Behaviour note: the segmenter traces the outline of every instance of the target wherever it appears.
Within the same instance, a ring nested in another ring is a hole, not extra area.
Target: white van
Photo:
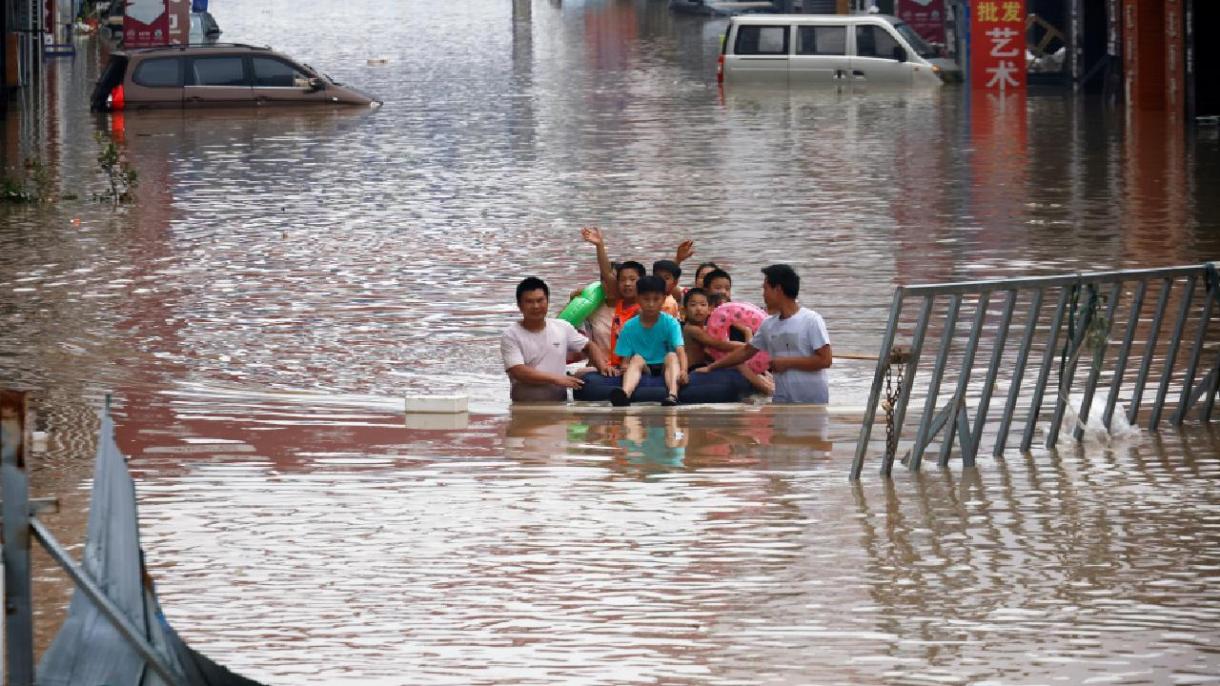
[[[961,81],[961,71],[953,61],[943,58],[906,24],[897,18],[878,14],[856,15],[771,15],[736,16],[730,19],[718,64],[718,79],[723,82],[783,86],[886,85],[938,85],[947,81]]]

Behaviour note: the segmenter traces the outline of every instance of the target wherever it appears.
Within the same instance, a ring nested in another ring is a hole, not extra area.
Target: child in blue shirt
[[[610,398],[614,406],[629,406],[631,397],[645,371],[651,375],[664,375],[668,395],[661,403],[667,406],[676,405],[679,386],[688,383],[687,363],[681,326],[675,318],[661,311],[666,295],[666,284],[660,277],[646,275],[637,282],[637,301],[639,305],[639,314],[624,324],[616,343],[615,352],[622,360],[623,377],[622,388],[612,390]]]

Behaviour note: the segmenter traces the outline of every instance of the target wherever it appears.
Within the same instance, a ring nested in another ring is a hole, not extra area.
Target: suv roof
[[[890,15],[875,13],[858,13],[849,15],[827,14],[762,14],[739,15],[731,17],[730,22],[737,24],[773,24],[779,22],[817,24],[822,23],[842,24],[847,23],[859,23],[872,21],[876,23],[887,22],[893,25],[901,23],[900,19]]]
[[[206,44],[188,44],[157,46],[120,51],[112,54],[140,55],[145,54],[171,51],[188,54],[205,54],[209,52],[218,51],[244,50],[266,52],[273,51],[269,46],[259,46],[237,43],[210,43]]]

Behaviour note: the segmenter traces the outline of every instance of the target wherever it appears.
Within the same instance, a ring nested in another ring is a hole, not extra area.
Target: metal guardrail
[[[111,600],[84,568],[78,564],[37,517],[40,512],[58,510],[56,499],[29,498],[26,457],[30,442],[26,393],[17,391],[0,391],[0,473],[2,493],[3,533],[2,561],[4,596],[4,644],[5,684],[12,686],[33,686],[35,679],[33,616],[30,550],[31,539],[37,540],[65,571],[74,583],[128,644],[167,685],[174,686],[185,683],[184,677]]]
[[[890,476],[926,344],[936,345],[937,353],[926,377],[917,378],[924,389],[923,410],[905,462],[912,471],[919,470],[924,455],[940,435],[938,464],[946,467],[956,441],[964,466],[973,466],[982,442],[993,398],[1000,382],[1007,382],[1006,398],[995,436],[993,456],[1002,456],[1015,423],[1023,423],[1020,450],[1030,450],[1055,366],[1058,370],[1050,398],[1054,404],[1046,444],[1056,446],[1082,356],[1089,353],[1074,439],[1081,440],[1102,376],[1110,375],[1101,422],[1110,430],[1122,390],[1130,389],[1126,419],[1134,426],[1142,409],[1147,410],[1147,429],[1156,430],[1176,391],[1177,403],[1169,420],[1179,425],[1201,400],[1200,419],[1211,421],[1220,380],[1220,332],[1209,332],[1220,286],[1216,262],[1193,266],[1074,274],[1070,275],[899,287],[895,291],[851,472],[851,480],[860,479],[879,405],[885,411],[888,435],[880,472]],[[990,355],[982,382],[978,382],[974,361],[989,344]],[[1035,350],[1041,355],[1033,386],[1026,386],[1026,373]],[[963,346],[958,330],[963,308],[972,321]],[[1116,316],[1126,323],[1117,349],[1111,355]],[[1211,370],[1196,384],[1205,351],[1211,356]],[[919,303],[913,328],[907,324],[906,305]],[[1150,319],[1145,316],[1145,302],[1155,293],[1156,304]],[[1177,312],[1167,336],[1162,337],[1167,312]],[[1148,383],[1158,369],[1160,376],[1150,403]],[[1007,345],[1014,327],[1021,332],[1018,346]],[[953,388],[947,403],[937,405],[942,389]],[[1139,367],[1130,365],[1138,349]],[[897,372],[897,389],[891,382]]]

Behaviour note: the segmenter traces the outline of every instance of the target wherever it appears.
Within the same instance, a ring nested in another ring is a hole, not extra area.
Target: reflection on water
[[[470,432],[361,451],[296,448],[297,463],[288,469],[262,457],[236,454],[189,461],[161,456],[141,459],[146,545],[175,564],[163,568],[161,589],[175,621],[190,627],[189,636],[253,675],[285,683],[629,683],[661,680],[682,683],[960,683],[1102,679],[1134,684],[1201,680],[1214,673],[1214,633],[1220,610],[1209,591],[1220,523],[1212,506],[1219,467],[1214,436],[1197,433],[1089,454],[1019,456],[962,473],[927,471],[917,477],[849,486],[843,478],[847,452],[831,444],[854,433],[854,422],[757,411],[748,415],[648,412],[616,417],[608,412],[519,413],[497,418],[473,418]],[[483,455],[467,449],[484,432],[500,437],[501,449]]]
[[[828,414],[765,408],[507,410],[507,383],[494,353],[498,333],[515,314],[511,287],[522,274],[542,274],[558,293],[592,279],[593,256],[574,234],[583,223],[606,226],[615,255],[653,259],[687,237],[736,276],[735,296],[759,302],[759,267],[782,259],[803,273],[802,301],[825,315],[838,351],[875,352],[892,284],[1199,262],[1220,255],[1216,132],[1183,138],[1153,117],[1132,118],[1076,98],[1037,93],[1022,107],[966,99],[958,89],[854,92],[720,91],[713,73],[723,22],[670,15],[660,1],[398,3],[358,0],[309,6],[277,0],[224,7],[225,39],[273,46],[386,100],[381,111],[163,112],[96,119],[85,110],[102,54],[84,44],[76,60],[50,63],[46,89],[27,91],[3,123],[0,155],[6,168],[33,154],[48,161],[54,187],[79,198],[45,207],[0,207],[0,383],[33,386],[52,448],[34,462],[35,491],[64,500],[52,524],[66,541],[81,539],[93,409],[113,391],[121,444],[138,475],[146,546],[173,624],[206,653],[267,683],[928,683],[1033,682],[1202,683],[1216,673],[1217,455],[1214,430],[1196,427],[1123,446],[980,461],[979,471],[936,471],[850,487],[845,479],[871,368],[844,361],[830,370],[838,409]],[[86,200],[99,189],[91,131],[112,134],[140,175],[139,204],[113,213]],[[449,424],[401,415],[404,393],[466,391],[473,413]],[[68,591],[42,560],[38,635],[45,646]]]

